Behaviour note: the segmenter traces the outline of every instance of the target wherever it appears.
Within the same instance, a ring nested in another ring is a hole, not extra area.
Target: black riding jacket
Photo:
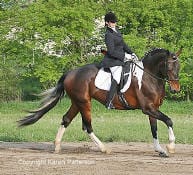
[[[128,47],[124,41],[122,36],[119,30],[116,28],[117,33],[112,29],[108,27],[107,28],[105,35],[105,43],[107,47],[107,53],[103,59],[101,63],[101,66],[106,68],[116,66],[122,66],[124,63],[125,52],[132,54],[133,53],[129,47]]]

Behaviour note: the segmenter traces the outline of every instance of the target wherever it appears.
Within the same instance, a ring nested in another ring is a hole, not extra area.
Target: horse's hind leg
[[[82,130],[87,133],[87,128],[85,124],[84,125],[84,120],[82,118]]]
[[[79,111],[77,107],[73,102],[70,108],[67,112],[63,117],[63,119],[61,125],[58,130],[58,132],[56,136],[55,143],[55,153],[56,153],[60,152],[61,148],[61,143],[62,137],[66,129],[73,119],[78,113]]]
[[[110,152],[104,145],[96,136],[93,131],[91,123],[91,102],[85,102],[87,103],[83,103],[79,104],[79,106],[80,112],[82,116],[83,128],[84,132],[86,128],[86,130],[88,134],[91,139],[101,151],[102,152],[108,153]]]

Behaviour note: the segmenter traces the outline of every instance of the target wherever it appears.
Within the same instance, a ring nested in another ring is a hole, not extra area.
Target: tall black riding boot
[[[114,109],[114,107],[112,103],[114,96],[117,90],[117,83],[113,78],[111,85],[110,90],[107,95],[106,105],[105,105],[107,109]]]

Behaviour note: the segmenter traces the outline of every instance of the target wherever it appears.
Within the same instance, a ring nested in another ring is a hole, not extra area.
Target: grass
[[[53,110],[48,113],[39,121],[35,124],[27,127],[22,128],[18,128],[16,121],[24,117],[27,114],[22,110],[27,109],[34,109],[38,107],[38,102],[18,102],[2,103],[0,106],[0,141],[15,141],[19,142],[26,141],[36,142],[41,141],[52,141],[54,140],[63,115],[67,110],[71,102],[66,98],[61,101]],[[92,123],[95,134],[103,141],[108,142],[116,141],[117,142],[130,142],[132,141],[151,142],[152,140],[148,118],[140,110],[128,111],[109,110],[105,109],[102,105],[95,101],[93,101],[92,118]],[[193,102],[183,102],[165,101],[161,108],[161,111],[171,117],[173,121],[174,125],[174,131],[176,138],[176,143],[186,143],[193,144]],[[89,141],[88,137],[85,133],[81,131],[82,126],[80,114],[73,121],[67,130],[62,140],[69,141]],[[158,122],[158,131],[160,142],[168,143],[168,135],[167,128],[162,122]]]

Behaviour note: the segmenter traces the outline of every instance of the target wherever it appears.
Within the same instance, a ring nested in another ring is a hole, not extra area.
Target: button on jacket
[[[125,52],[132,54],[133,53],[130,48],[126,45],[119,30],[116,27],[116,31],[108,27],[107,28],[105,35],[105,43],[107,47],[107,53],[103,59],[101,63],[101,66],[105,68],[107,68],[115,66],[122,66],[124,63]]]

